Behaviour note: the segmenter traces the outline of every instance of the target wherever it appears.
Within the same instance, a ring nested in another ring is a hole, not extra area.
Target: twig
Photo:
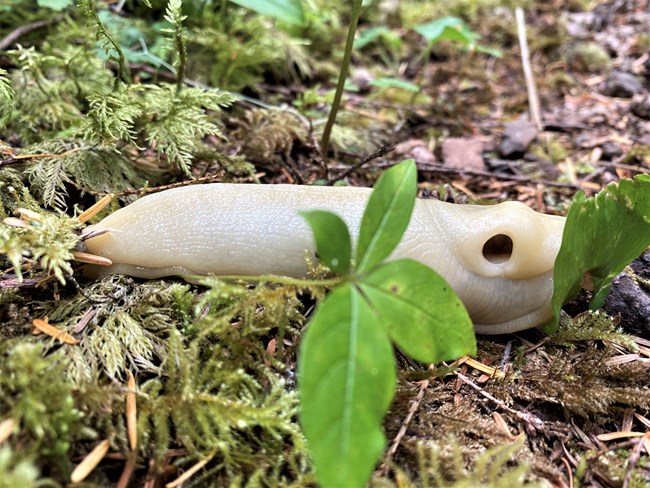
[[[394,439],[380,468],[380,472],[385,476],[388,472],[390,462],[397,450],[403,438],[404,437],[412,419],[418,409],[423,398],[424,394],[430,383],[430,379],[426,379],[421,382],[419,391],[407,414],[401,425],[400,429]],[[436,368],[432,365],[427,368],[432,371]]]
[[[530,61],[530,55],[526,35],[524,13],[522,7],[516,7],[515,11],[521,55],[523,71],[527,88],[530,116],[538,131],[542,131],[543,127],[540,110],[540,104],[531,66]]]
[[[532,414],[515,410],[508,406],[502,401],[498,399],[473,382],[461,373],[457,371],[454,373],[461,381],[470,386],[482,395],[490,400],[504,410],[512,414],[525,421],[530,426],[536,430],[543,430],[544,424],[542,420]]]
[[[33,159],[55,157],[63,157],[80,151],[86,148],[74,148],[65,152],[61,153],[48,153],[26,154],[14,155],[9,158],[0,160],[0,167],[15,164],[20,164],[27,160]]]
[[[559,182],[547,180],[537,180],[526,177],[515,175],[506,175],[485,171],[462,168],[452,168],[436,164],[428,163],[416,163],[419,171],[428,171],[440,173],[447,173],[461,175],[479,176],[498,179],[498,180],[511,181],[534,184],[540,184],[546,186],[551,186],[574,189],[578,190],[582,189],[578,184]],[[393,163],[376,165],[380,168],[392,165]]]
[[[362,167],[363,166],[374,159],[381,157],[395,149],[395,146],[390,145],[386,145],[381,147],[378,151],[365,157],[358,163],[353,166],[348,168],[340,175],[334,178],[329,179],[325,185],[330,186],[336,182],[341,180],[345,178]],[[393,163],[389,164],[392,166]]]
[[[643,437],[640,437],[636,440],[634,448],[631,451],[628,457],[626,471],[623,482],[623,488],[629,488],[632,478],[635,469],[640,457],[642,449],[644,445],[643,441]]]
[[[62,16],[57,16],[51,18],[33,22],[16,28],[3,38],[0,41],[0,51],[4,51],[11,46],[21,37],[41,28],[45,27],[58,22],[62,19]]]

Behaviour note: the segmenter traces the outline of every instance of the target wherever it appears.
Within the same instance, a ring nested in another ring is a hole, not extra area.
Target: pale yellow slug
[[[249,275],[272,274],[300,277],[306,273],[305,250],[314,251],[312,232],[298,211],[313,209],[327,210],[338,214],[349,226],[353,238],[357,235],[362,215],[371,190],[362,188],[279,185],[208,184],[183,187],[147,196],[113,213],[96,225],[88,227],[84,234],[104,232],[85,241],[89,252],[109,259],[115,264],[101,269],[101,273],[122,273],[145,278],[187,274],[204,275]],[[565,218],[537,213],[521,203],[507,202],[492,206],[456,205],[433,200],[418,200],[404,238],[389,259],[412,258],[430,266],[446,279],[464,303],[479,333],[494,334],[511,332],[537,326],[552,317],[550,304],[553,288],[552,278],[554,262],[559,249]]]

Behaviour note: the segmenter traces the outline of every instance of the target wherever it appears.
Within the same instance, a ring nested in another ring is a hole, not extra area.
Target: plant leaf
[[[418,360],[429,363],[455,359],[463,355],[476,355],[476,343],[472,322],[463,304],[443,278],[430,268],[418,262],[407,259],[402,259],[379,266],[370,273],[360,285],[371,304],[387,325],[391,338],[410,356]]]
[[[60,11],[73,5],[74,4],[73,0],[37,0],[37,6],[42,7],[48,8],[55,11]]]
[[[304,25],[304,14],[301,2],[300,0],[230,0],[234,3],[263,15],[268,15],[290,24],[299,25]]]
[[[563,234],[561,247],[555,262],[554,273],[554,292],[552,302],[555,317],[553,323],[547,325],[544,330],[551,333],[557,330],[561,306],[574,297],[579,291],[584,274],[589,272],[594,285],[594,293],[589,307],[593,309],[600,307],[603,303],[613,278],[623,270],[625,266],[642,253],[650,244],[650,175],[638,175],[634,180],[626,179],[609,185],[593,198],[586,198],[583,192],[577,194],[569,210]]]
[[[330,212],[318,210],[299,212],[308,222],[314,235],[318,256],[330,269],[339,274],[344,275],[348,274],[351,262],[351,238],[346,224],[339,216]]]
[[[349,284],[334,290],[319,306],[304,336],[300,351],[298,367],[300,392],[301,422],[314,460],[317,479],[323,487],[364,487],[385,445],[385,437],[381,428],[381,422],[393,397],[396,377],[391,345],[386,330],[359,292]]]
[[[417,191],[417,177],[415,164],[413,160],[406,160],[384,172],[377,182],[367,205],[361,222],[356,253],[356,268],[359,274],[369,270],[391,254],[400,241],[408,225],[415,202]]]
[[[481,37],[480,34],[472,30],[462,19],[452,16],[448,16],[426,23],[414,27],[415,31],[424,37],[426,41],[430,44],[443,40],[455,41],[459,43],[468,50],[476,50],[499,58],[503,56],[502,51],[496,48],[492,48],[476,44]]]
[[[380,88],[396,88],[415,93],[419,92],[422,89],[417,84],[403,80],[398,78],[390,77],[381,77],[371,80],[369,83],[370,86],[374,86]]]
[[[466,44],[472,43],[480,36],[476,33],[472,32],[460,18],[452,16],[446,16],[418,26],[414,27],[415,31],[424,37],[427,42],[434,43],[440,40],[456,40]]]

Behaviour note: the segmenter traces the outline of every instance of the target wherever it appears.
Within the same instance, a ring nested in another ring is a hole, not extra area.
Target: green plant
[[[230,0],[234,3],[252,10],[263,15],[268,15],[290,24],[301,25],[304,23],[304,14],[301,2],[300,0]]]
[[[562,305],[576,296],[581,286],[585,273],[589,273],[593,283],[594,293],[590,303],[590,309],[597,309],[602,305],[614,277],[623,270],[625,266],[643,252],[650,244],[650,175],[638,175],[632,180],[627,179],[609,185],[593,198],[588,198],[581,192],[577,194],[569,210],[563,234],[561,247],[555,262],[554,273],[554,291],[552,304],[555,316],[553,322],[546,326],[545,330],[550,333],[555,332],[558,327],[560,310]]]
[[[412,357],[423,362],[435,362],[475,353],[476,347],[471,320],[458,298],[439,275],[425,265],[406,259],[384,263],[401,239],[410,219],[416,196],[416,169],[413,161],[405,161],[383,174],[379,180],[363,215],[353,263],[350,236],[345,224],[338,216],[322,211],[311,211],[304,214],[314,232],[318,253],[323,262],[343,277],[340,284],[318,307],[304,335],[298,365],[302,425],[314,459],[317,477],[323,486],[364,486],[386,442],[380,424],[393,398],[396,376],[391,341]]]
[[[50,466],[63,473],[71,467],[69,453],[72,442],[82,437],[84,433],[81,425],[82,413],[75,405],[73,384],[67,382],[63,373],[68,363],[62,351],[43,357],[43,348],[36,344],[17,344],[10,348],[10,341],[6,341],[0,352],[0,418],[13,418],[20,427],[15,445],[19,446],[23,454],[38,456],[38,463],[42,466]]]
[[[362,7],[362,0],[355,0],[352,7],[351,18],[348,28],[347,36],[343,60],[342,59],[335,95],[321,139],[321,152],[326,156],[328,148],[332,130],[336,119],[336,115],[340,106],[353,50],[355,34]]]
[[[30,459],[17,459],[17,457],[10,447],[2,446],[0,449],[0,487],[4,488],[8,488],[16,486],[27,488],[38,486],[37,479],[39,474],[39,470]]]
[[[422,55],[422,59],[427,59],[435,43],[445,40],[448,40],[459,44],[465,49],[469,51],[476,51],[486,53],[496,57],[501,57],[503,53],[499,50],[478,44],[478,40],[482,37],[477,32],[472,31],[466,23],[458,17],[448,16],[434,20],[428,23],[415,26],[414,29],[417,33],[424,37],[428,44],[427,48]]]
[[[36,262],[44,269],[55,276],[64,285],[66,281],[65,276],[72,275],[72,268],[70,262],[73,258],[73,251],[79,239],[75,232],[81,225],[77,219],[45,212],[41,213],[20,209],[24,219],[17,219],[16,226],[3,225],[0,229],[0,253],[4,253],[12,266],[19,281],[23,278],[22,270],[23,260],[27,257]]]
[[[0,68],[0,129],[4,128],[8,124],[11,117],[14,95],[13,88],[10,81],[7,76],[8,72]]]

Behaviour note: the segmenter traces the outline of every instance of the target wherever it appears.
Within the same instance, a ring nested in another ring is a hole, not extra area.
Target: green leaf
[[[383,173],[377,182],[368,203],[361,222],[356,253],[356,267],[358,272],[362,273],[369,270],[390,255],[400,241],[408,225],[415,202],[417,191],[417,175],[414,160],[406,160]]]
[[[398,78],[388,77],[381,77],[370,81],[369,85],[381,88],[396,88],[415,93],[419,92],[421,89],[417,84],[403,80]]]
[[[234,3],[263,15],[268,15],[290,24],[299,25],[304,25],[304,14],[301,2],[300,0],[230,0]]]
[[[367,45],[379,39],[391,31],[385,26],[381,25],[379,26],[374,26],[357,33],[355,40],[353,45],[354,49],[361,49]]]
[[[401,49],[402,41],[400,35],[394,32],[385,26],[375,26],[366,29],[358,33],[353,45],[354,49],[359,50],[376,41],[382,41],[386,48],[389,48],[392,52],[397,52]]]
[[[503,54],[501,50],[476,44],[481,37],[481,35],[471,29],[464,21],[459,18],[451,16],[447,16],[428,23],[415,26],[414,30],[425,38],[429,44],[444,40],[454,41],[459,43],[467,49],[485,53],[500,58]]]
[[[48,8],[55,11],[60,11],[73,5],[73,0],[37,0],[37,6],[42,7]]]
[[[298,370],[302,427],[312,454],[319,483],[324,487],[364,487],[385,445],[385,436],[381,428],[382,420],[393,397],[396,377],[391,345],[386,330],[359,292],[349,284],[334,290],[319,306],[304,336],[300,351]]]
[[[425,38],[430,43],[434,43],[441,40],[452,40],[459,41],[466,45],[473,44],[481,36],[474,32],[459,18],[451,16],[446,16],[428,23],[415,26],[414,30]]]
[[[476,344],[472,322],[463,304],[443,278],[430,268],[414,260],[400,259],[376,268],[359,284],[378,314],[387,325],[392,339],[410,356],[418,360],[429,363],[455,359],[461,356],[476,354]]]
[[[554,273],[554,292],[552,302],[555,318],[553,323],[546,326],[544,330],[550,333],[556,332],[561,306],[573,298],[579,291],[584,274],[589,272],[594,286],[594,293],[589,307],[593,309],[601,306],[609,289],[612,279],[623,270],[625,266],[642,253],[650,244],[650,175],[639,175],[633,180],[626,179],[609,185],[594,197],[588,198],[581,192],[577,194],[569,210],[563,234],[561,247],[555,262]]]
[[[330,212],[319,210],[299,212],[308,222],[314,234],[318,256],[330,269],[339,274],[344,275],[348,274],[351,262],[351,238],[346,224],[339,216]]]

